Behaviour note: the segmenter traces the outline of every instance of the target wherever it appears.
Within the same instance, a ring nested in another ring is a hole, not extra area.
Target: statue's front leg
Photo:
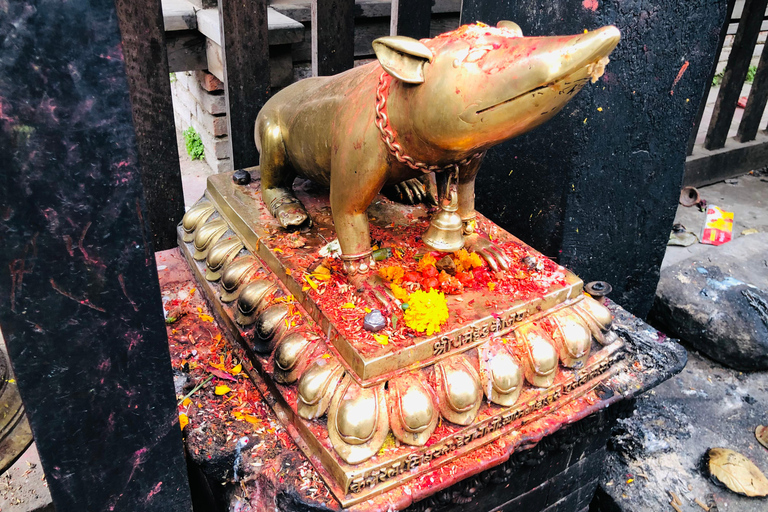
[[[476,220],[475,199],[475,181],[483,156],[473,159],[466,165],[459,168],[458,189],[458,213],[462,219],[464,234],[467,235],[474,233]]]
[[[470,250],[475,251],[483,257],[493,271],[508,270],[510,266],[509,260],[501,248],[486,238],[482,237],[476,230],[475,189],[475,179],[483,158],[479,157],[470,161],[467,165],[459,170],[458,191],[458,212],[462,220],[465,239],[465,246]]]
[[[372,253],[367,209],[385,182],[385,169],[367,168],[357,162],[334,161],[331,179],[330,201],[335,228],[341,249],[344,268],[350,282],[360,291],[372,272],[374,264]]]

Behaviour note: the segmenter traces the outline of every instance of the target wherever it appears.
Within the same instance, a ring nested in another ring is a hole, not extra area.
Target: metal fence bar
[[[747,74],[751,58],[759,33],[768,0],[747,0],[744,7],[739,25],[725,71],[706,137],[704,147],[709,150],[718,149],[724,146],[745,78]]]
[[[154,249],[158,251],[176,247],[176,226],[184,213],[184,201],[172,101],[161,4],[159,0],[115,0],[122,37],[122,48],[130,88],[132,109],[143,185]]]
[[[267,12],[267,0],[219,0],[219,10],[228,128],[228,136],[233,167],[237,169],[259,165],[259,155],[254,142],[254,125],[257,114],[269,97],[270,78]]]
[[[311,28],[312,70],[313,76],[327,76],[336,74],[352,68],[354,64],[354,0],[312,0],[311,7]]]
[[[399,35],[411,37],[417,39],[428,38],[430,34],[431,11],[433,2],[432,0],[392,0],[391,11],[391,20],[390,31],[391,35]]]
[[[138,163],[138,155],[116,9],[112,2],[37,0],[7,2],[0,12],[0,33],[14,35],[0,39],[0,147],[8,149],[3,159],[0,192],[0,323],[55,508],[59,512],[161,510],[165,512],[190,512],[191,506],[155,260],[152,251]]]

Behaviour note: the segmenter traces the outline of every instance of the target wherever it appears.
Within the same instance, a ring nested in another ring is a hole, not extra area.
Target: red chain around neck
[[[440,166],[427,164],[416,160],[404,152],[402,146],[396,140],[396,136],[390,125],[387,113],[386,105],[391,79],[390,75],[384,71],[380,76],[376,94],[376,105],[375,103],[376,116],[375,123],[381,133],[381,137],[390,152],[398,161],[407,165],[414,170],[418,170],[424,173],[439,172],[468,164],[472,160],[479,158],[483,155],[483,152],[476,153],[469,157],[457,162]]]

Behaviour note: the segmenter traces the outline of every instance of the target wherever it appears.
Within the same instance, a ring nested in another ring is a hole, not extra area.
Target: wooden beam
[[[168,66],[170,72],[176,72],[200,70],[208,69],[208,63],[206,55],[206,44],[207,38],[196,31],[181,31],[179,32],[170,32],[166,34]]]
[[[728,0],[725,23],[721,26],[716,53],[714,54],[719,58],[715,58],[710,70],[709,77],[706,83],[699,105],[692,130],[689,136],[687,147],[687,155],[691,155],[695,145],[704,111],[705,111],[712,82],[717,72],[718,61],[730,26],[728,20],[730,20],[737,0]]]
[[[191,503],[160,292],[140,176],[162,159],[147,153],[148,148],[170,155],[165,133],[147,121],[152,114],[156,124],[167,122],[163,103],[169,84],[163,44],[156,30],[162,23],[158,5],[143,0],[119,5],[87,0],[20,0],[4,4],[0,22],[0,33],[13,35],[12,51],[0,51],[0,95],[1,113],[0,147],[7,148],[2,165],[0,241],[0,324],[56,511],[138,511],[191,512]],[[160,110],[137,116],[137,107],[156,108]],[[146,141],[148,133],[163,137],[159,142]]]
[[[234,169],[238,169],[258,165],[259,155],[254,142],[254,125],[257,114],[269,97],[270,86],[267,0],[220,0],[219,5],[220,26],[223,55],[223,69],[226,97],[229,140]]]
[[[747,0],[742,15],[729,57],[706,137],[704,147],[709,150],[718,149],[724,146],[745,78],[749,68],[751,59],[760,29],[763,16],[768,5],[768,0]]]
[[[752,170],[763,168],[768,160],[768,135],[763,131],[758,132],[754,140],[743,143],[738,141],[734,138],[727,139],[724,147],[714,150],[707,150],[699,146],[694,149],[694,153],[686,159],[683,186],[690,186],[699,187],[744,174]]]
[[[391,35],[400,35],[410,37],[417,39],[428,38],[430,35],[431,12],[434,0],[392,0],[391,21]]]
[[[336,74],[352,68],[354,64],[354,0],[312,0],[311,7],[311,17],[312,69],[313,76],[327,76]]]
[[[760,59],[747,102],[742,119],[737,132],[736,139],[741,142],[747,142],[755,139],[768,98],[768,44],[764,44]]]
[[[141,169],[141,176],[155,251],[176,247],[176,226],[185,212],[184,201],[173,111],[161,5],[159,0],[115,0],[122,38],[122,49],[130,88],[132,109]]]

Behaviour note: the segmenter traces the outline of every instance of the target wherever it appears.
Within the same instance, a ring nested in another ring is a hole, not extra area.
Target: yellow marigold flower
[[[403,302],[409,302],[409,294],[405,289],[394,283],[391,284],[391,290],[395,298]]]
[[[379,276],[388,281],[395,283],[401,282],[404,276],[405,272],[403,268],[399,266],[391,266],[379,269]]]
[[[456,265],[458,270],[465,271],[478,267],[482,267],[484,265],[481,257],[474,251],[470,253],[464,249],[462,249],[454,253],[454,262]]]
[[[409,307],[405,310],[404,317],[407,326],[419,332],[425,333],[428,336],[440,331],[440,326],[448,320],[449,314],[446,301],[444,294],[433,289],[427,292],[419,290],[409,295]]]

